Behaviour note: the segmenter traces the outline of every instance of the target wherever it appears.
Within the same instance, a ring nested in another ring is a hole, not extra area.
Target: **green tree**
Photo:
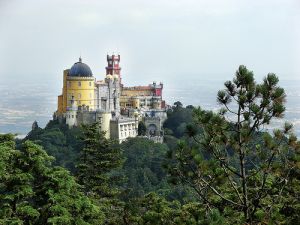
[[[127,213],[124,218],[125,224],[130,224],[134,225],[138,224],[143,225],[180,225],[184,224],[197,225],[212,225],[227,224],[224,219],[217,210],[213,210],[210,212],[205,211],[201,204],[193,202],[188,204],[180,205],[178,201],[168,201],[164,198],[155,193],[152,192],[134,201],[127,205],[126,209]]]
[[[48,155],[55,157],[54,165],[62,166],[66,168],[75,174],[76,170],[75,165],[78,160],[79,152],[82,147],[82,130],[78,127],[69,129],[67,125],[61,124],[57,121],[50,121],[44,129],[39,128],[31,130],[28,134],[20,143],[24,143],[26,140],[30,140],[37,144],[42,145]]]
[[[299,197],[292,194],[299,189],[299,143],[296,137],[291,132],[292,125],[286,123],[282,130],[275,130],[273,135],[263,131],[264,126],[269,124],[273,118],[282,118],[284,111],[285,91],[278,86],[278,79],[275,74],[268,74],[262,84],[256,84],[252,73],[244,66],[240,66],[233,80],[225,82],[225,89],[218,92],[217,100],[223,107],[219,113],[204,111],[199,108],[194,111],[194,117],[201,133],[197,132],[194,128],[189,127],[188,132],[193,140],[189,142],[181,142],[176,150],[169,154],[171,159],[168,170],[174,183],[180,182],[190,185],[199,196],[204,205],[209,209],[217,208],[233,223],[255,223],[259,221],[267,223],[296,221],[299,214]],[[289,207],[293,210],[294,215],[288,215]],[[293,200],[292,196],[298,198]]]
[[[164,123],[164,127],[166,131],[166,134],[171,134],[171,135],[176,137],[177,138],[182,138],[186,133],[186,126],[192,123],[193,121],[193,116],[192,118],[193,112],[193,107],[191,106],[184,108],[182,106],[177,106],[167,111],[167,115],[168,117],[166,121]]]
[[[60,167],[52,167],[53,157],[48,156],[46,152],[39,146],[29,141],[24,142],[18,151],[15,147],[14,138],[12,135],[0,135],[0,163],[1,169],[0,176],[0,224],[101,224],[103,221],[103,214],[97,206],[80,191],[80,186],[76,183],[74,178],[64,169]]]
[[[180,204],[177,202],[170,202],[159,196],[155,193],[152,192],[134,201],[127,205],[126,210],[127,214],[125,214],[124,220],[127,224],[138,225],[136,224],[145,225],[169,225],[174,224],[174,217],[178,215],[180,207]]]
[[[140,121],[138,125],[138,134],[139,136],[143,136],[146,135],[146,126],[144,122],[142,121]]]
[[[78,164],[78,177],[79,183],[83,185],[85,189],[86,193],[92,193],[99,197],[111,197],[118,193],[117,189],[113,185],[118,177],[113,177],[112,170],[117,168],[121,166],[123,161],[122,154],[121,150],[118,145],[114,140],[106,139],[105,137],[105,133],[100,131],[98,122],[94,124],[83,126],[83,140],[84,144],[81,151],[80,160]]]
[[[175,108],[182,108],[183,106],[183,104],[179,101],[175,101],[177,102],[173,102],[175,103],[173,104]]]
[[[105,138],[105,133],[100,131],[98,122],[93,124],[82,127],[83,133],[83,147],[80,153],[80,157],[77,168],[77,177],[79,182],[83,187],[85,193],[96,201],[105,215],[105,224],[122,224],[123,204],[117,197],[121,193],[116,184],[122,179],[115,170],[121,166],[123,161],[123,156],[118,144],[113,140]]]
[[[125,199],[140,197],[151,191],[156,191],[160,189],[169,188],[169,186],[166,181],[166,174],[162,167],[164,156],[168,150],[167,146],[165,144],[155,143],[153,141],[143,138],[136,137],[138,138],[132,138],[127,140],[121,144],[121,148],[123,149],[125,160],[122,168],[120,172],[126,179],[119,185],[127,192],[122,195]]]

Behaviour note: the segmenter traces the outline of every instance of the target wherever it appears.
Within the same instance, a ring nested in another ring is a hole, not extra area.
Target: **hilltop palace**
[[[82,62],[81,58],[69,69],[64,70],[63,75],[63,83],[62,94],[58,96],[58,107],[53,117],[61,123],[64,123],[71,127],[98,122],[100,130],[105,132],[106,138],[112,138],[117,139],[120,143],[130,137],[135,137],[139,134],[137,133],[139,121],[143,121],[146,127],[146,136],[151,139],[157,142],[162,142],[163,134],[162,129],[162,125],[167,117],[165,103],[162,99],[162,94],[163,84],[154,82],[146,86],[141,86],[125,87],[122,83],[120,61],[120,55],[107,55],[107,60],[106,75],[104,79],[97,81],[88,65]]]

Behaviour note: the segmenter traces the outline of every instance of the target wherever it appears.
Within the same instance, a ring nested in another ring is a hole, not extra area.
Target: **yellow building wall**
[[[140,108],[140,100],[136,98],[137,99],[134,99],[132,100],[133,108]]]
[[[74,100],[76,100],[78,106],[86,105],[91,110],[95,109],[94,101],[95,99],[95,80],[92,76],[92,78],[80,77],[67,77],[66,82],[67,89],[66,94],[67,103],[66,104],[66,108],[71,107],[71,104],[72,96],[74,96]]]
[[[121,93],[121,95],[130,97],[139,96],[151,96],[153,93],[151,89],[142,90],[128,89],[123,89]]]
[[[133,97],[142,96],[152,96],[153,94],[152,90],[150,88],[148,89],[129,89],[123,88],[121,93],[120,100],[120,107],[122,108],[131,107],[136,108],[140,108],[140,100]]]
[[[62,114],[63,112],[63,95],[59,95],[58,97],[58,101],[57,112],[58,114]]]
[[[72,96],[74,96],[74,100],[76,100],[77,105],[80,106],[84,105],[88,106],[90,110],[96,109],[95,108],[95,78],[93,77],[68,77],[69,69],[63,71],[63,82],[62,95],[58,96],[58,104],[57,111],[59,114],[64,113],[66,112],[68,107],[71,107],[71,104]],[[80,81],[80,86],[79,84]]]
[[[121,108],[132,107],[133,105],[132,98],[127,96],[120,96],[120,106]]]
[[[140,108],[141,104],[139,99],[135,97],[124,96],[120,96],[120,107],[123,108],[129,107],[136,108]]]
[[[67,83],[66,79],[67,81],[67,77],[69,70],[69,69],[65,70],[63,72],[63,88],[62,93],[63,97],[62,102],[63,100],[63,110],[64,114],[66,112],[67,104]]]

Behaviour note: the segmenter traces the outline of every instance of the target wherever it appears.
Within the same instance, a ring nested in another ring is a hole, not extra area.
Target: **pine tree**
[[[286,123],[282,130],[276,129],[272,135],[264,130],[265,126],[269,124],[273,118],[283,118],[285,95],[284,89],[278,86],[278,77],[274,74],[268,74],[261,84],[256,84],[252,73],[244,66],[240,66],[233,80],[225,82],[225,89],[218,92],[217,100],[224,107],[217,113],[203,110],[199,108],[194,111],[194,117],[197,127],[189,125],[187,131],[192,139],[188,142],[181,141],[176,150],[169,153],[170,161],[168,168],[171,181],[175,183],[179,182],[190,185],[199,196],[204,206],[209,210],[217,208],[234,223],[251,223],[263,222],[268,223],[293,221],[299,212],[299,197],[294,194],[299,188],[299,150],[300,144],[295,136],[291,131],[293,125]],[[292,210],[294,214],[288,216],[288,209]]]
[[[81,152],[80,161],[78,165],[78,177],[79,183],[83,185],[85,189],[85,192],[90,192],[88,193],[100,197],[112,197],[117,194],[118,191],[113,186],[114,182],[117,178],[112,174],[112,170],[120,167],[123,161],[121,151],[118,145],[114,140],[106,139],[105,137],[105,133],[100,131],[98,123],[94,123],[83,127],[83,138],[84,146]]]
[[[79,186],[69,172],[62,168],[52,166],[53,157],[48,156],[41,146],[39,146],[29,141],[24,142],[20,149],[15,149],[14,138],[12,135],[0,135],[0,207],[0,224],[95,224],[101,224],[103,221],[103,214],[98,206],[92,203],[92,201],[81,192]]]
[[[138,125],[138,134],[139,136],[143,136],[146,135],[146,126],[144,122],[142,121],[140,121]]]

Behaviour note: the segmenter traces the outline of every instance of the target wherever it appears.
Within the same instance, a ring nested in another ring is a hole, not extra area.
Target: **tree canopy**
[[[75,180],[65,168],[51,166],[54,158],[49,156],[41,147],[29,141],[24,142],[20,148],[16,150],[13,135],[0,135],[0,164],[1,168],[0,179],[0,223],[3,224],[101,224],[103,220],[103,214],[100,210],[100,208],[81,192],[80,187]]]
[[[187,131],[191,137],[191,141],[181,141],[177,149],[169,153],[170,161],[168,169],[173,182],[189,184],[199,196],[203,204],[208,210],[217,209],[233,223],[255,223],[259,222],[272,223],[279,221],[286,223],[292,223],[299,220],[298,215],[299,201],[294,199],[298,184],[299,163],[296,163],[299,158],[299,149],[300,145],[295,136],[291,131],[292,125],[286,123],[281,130],[274,130],[273,136],[264,131],[263,127],[271,122],[272,118],[282,118],[284,111],[285,92],[278,84],[278,77],[274,74],[268,74],[261,84],[256,84],[253,73],[244,66],[240,66],[233,80],[225,82],[225,89],[218,92],[217,101],[223,106],[218,113],[203,110],[199,108],[194,111],[195,122],[201,132],[195,131],[194,127],[187,127]],[[292,207],[295,214],[288,216],[288,212]]]
[[[43,130],[35,123],[32,130],[23,140],[16,140],[12,134],[0,135],[0,224],[131,224],[135,225],[178,224],[299,224],[300,206],[300,170],[299,155],[300,143],[292,131],[292,125],[285,122],[281,128],[268,133],[266,129],[274,119],[283,117],[285,109],[285,90],[279,86],[279,79],[274,73],[267,74],[261,83],[255,81],[253,72],[240,65],[232,81],[224,82],[224,89],[217,92],[217,101],[221,107],[219,111],[209,111],[189,105],[185,107],[178,101],[167,111],[168,117],[164,124],[164,143],[157,143],[142,137],[131,138],[121,143],[105,138],[105,133],[101,132],[97,123],[69,129],[66,125],[51,120]],[[139,135],[144,136],[145,124],[139,123]]]

